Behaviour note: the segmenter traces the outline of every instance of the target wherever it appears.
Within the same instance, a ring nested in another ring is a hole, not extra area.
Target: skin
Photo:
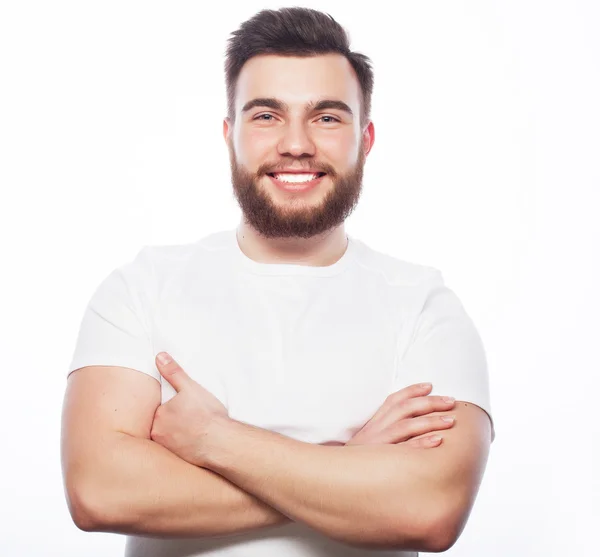
[[[374,143],[374,125],[370,121],[361,127],[361,91],[356,75],[346,58],[335,53],[310,57],[286,57],[275,55],[262,55],[251,58],[243,67],[237,82],[234,120],[224,118],[223,133],[229,152],[234,193],[242,211],[242,218],[237,230],[239,247],[250,258],[263,263],[291,263],[316,266],[330,266],[344,254],[347,244],[344,221],[357,204],[361,192],[364,163]],[[266,173],[289,167],[300,169],[316,168],[328,174],[318,186],[307,192],[286,192],[276,187]],[[316,110],[308,105],[325,99],[344,102],[352,113],[335,107]],[[249,101],[261,98],[275,98],[286,105],[278,108],[262,105],[243,110]]]
[[[169,382],[177,394],[167,402],[158,406],[152,424],[151,439],[188,462],[197,466],[208,467],[215,447],[215,424],[232,424],[227,409],[218,398],[190,377],[170,354],[163,352],[155,358],[156,366],[163,378]],[[437,445],[442,438],[436,436],[436,441],[421,437],[437,429],[449,429],[453,422],[413,422],[413,429],[394,432],[394,425],[410,416],[432,415],[438,411],[448,411],[454,407],[454,399],[443,397],[424,397],[431,391],[432,385],[428,383],[412,385],[391,395],[382,406],[348,445],[382,444],[404,442],[413,447],[427,447]],[[345,445],[344,443],[330,442],[322,445]],[[444,413],[443,417],[453,417]]]
[[[156,410],[150,438],[190,464],[208,469],[222,476],[294,521],[302,522],[334,539],[367,547],[402,549],[432,552],[445,551],[455,543],[466,524],[486,466],[491,436],[490,422],[483,409],[463,401],[452,411],[459,425],[445,432],[445,440],[437,455],[432,451],[420,451],[402,443],[325,447],[299,441],[231,419],[222,403],[194,380],[172,358],[162,364],[159,353],[156,358],[157,368],[177,394]],[[399,392],[394,397],[407,395]]]

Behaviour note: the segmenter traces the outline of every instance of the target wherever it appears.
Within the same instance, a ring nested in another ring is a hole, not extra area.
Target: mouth
[[[294,173],[286,172],[280,173],[266,173],[277,187],[285,191],[292,192],[302,192],[311,189],[317,185],[326,174],[323,172],[313,172],[309,173],[303,172]]]
[[[296,184],[301,183],[312,180],[316,178],[320,178],[326,174],[325,172],[300,172],[296,173],[286,172],[279,173],[273,172],[267,174],[271,177],[278,180]]]

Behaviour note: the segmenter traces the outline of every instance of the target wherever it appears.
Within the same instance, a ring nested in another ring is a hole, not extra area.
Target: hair
[[[361,88],[361,127],[365,126],[370,117],[372,92],[374,79],[371,61],[365,54],[350,51],[350,39],[346,30],[330,15],[313,9],[297,7],[288,7],[277,10],[262,10],[241,24],[239,29],[231,33],[226,51],[225,68],[228,118],[235,121],[235,95],[237,80],[244,64],[252,57],[264,54],[307,57],[333,53],[338,53],[346,57],[356,74]]]

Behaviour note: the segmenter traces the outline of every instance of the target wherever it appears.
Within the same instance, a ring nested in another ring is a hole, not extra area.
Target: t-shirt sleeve
[[[130,368],[152,376],[160,382],[160,376],[155,364],[153,347],[150,330],[150,317],[152,298],[152,270],[148,246],[144,246],[133,260],[113,270],[99,284],[85,308],[67,376],[73,371],[85,366],[117,366]]]
[[[495,432],[491,409],[487,359],[481,338],[473,322],[455,293],[444,284],[441,272],[437,271],[434,277],[429,281],[422,306],[417,318],[412,337],[399,361],[396,378],[395,391],[416,383],[431,382],[433,387],[430,395],[452,396],[458,401],[464,401],[477,405],[487,413],[490,419],[492,428],[492,442],[495,437]]]

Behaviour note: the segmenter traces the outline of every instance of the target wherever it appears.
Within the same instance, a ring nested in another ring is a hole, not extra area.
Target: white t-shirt
[[[133,260],[113,270],[98,286],[85,311],[68,373],[84,366],[123,366],[149,375],[161,382],[163,404],[176,393],[161,377],[154,363],[157,352],[168,351],[191,377],[216,396],[227,407],[230,417],[305,442],[348,441],[377,411],[388,395],[406,386],[424,381],[433,382],[433,394],[448,395],[480,406],[491,416],[486,356],[480,336],[456,295],[444,285],[439,269],[410,263],[377,251],[348,234],[348,249],[336,263],[323,267],[294,264],[259,263],[247,257],[239,248],[235,229],[218,232],[190,244],[170,246],[144,246]],[[293,523],[222,538],[172,539],[128,535],[125,549],[128,557],[216,556],[221,557],[330,557],[377,556],[414,557],[414,552],[361,549],[337,542],[303,524]]]

